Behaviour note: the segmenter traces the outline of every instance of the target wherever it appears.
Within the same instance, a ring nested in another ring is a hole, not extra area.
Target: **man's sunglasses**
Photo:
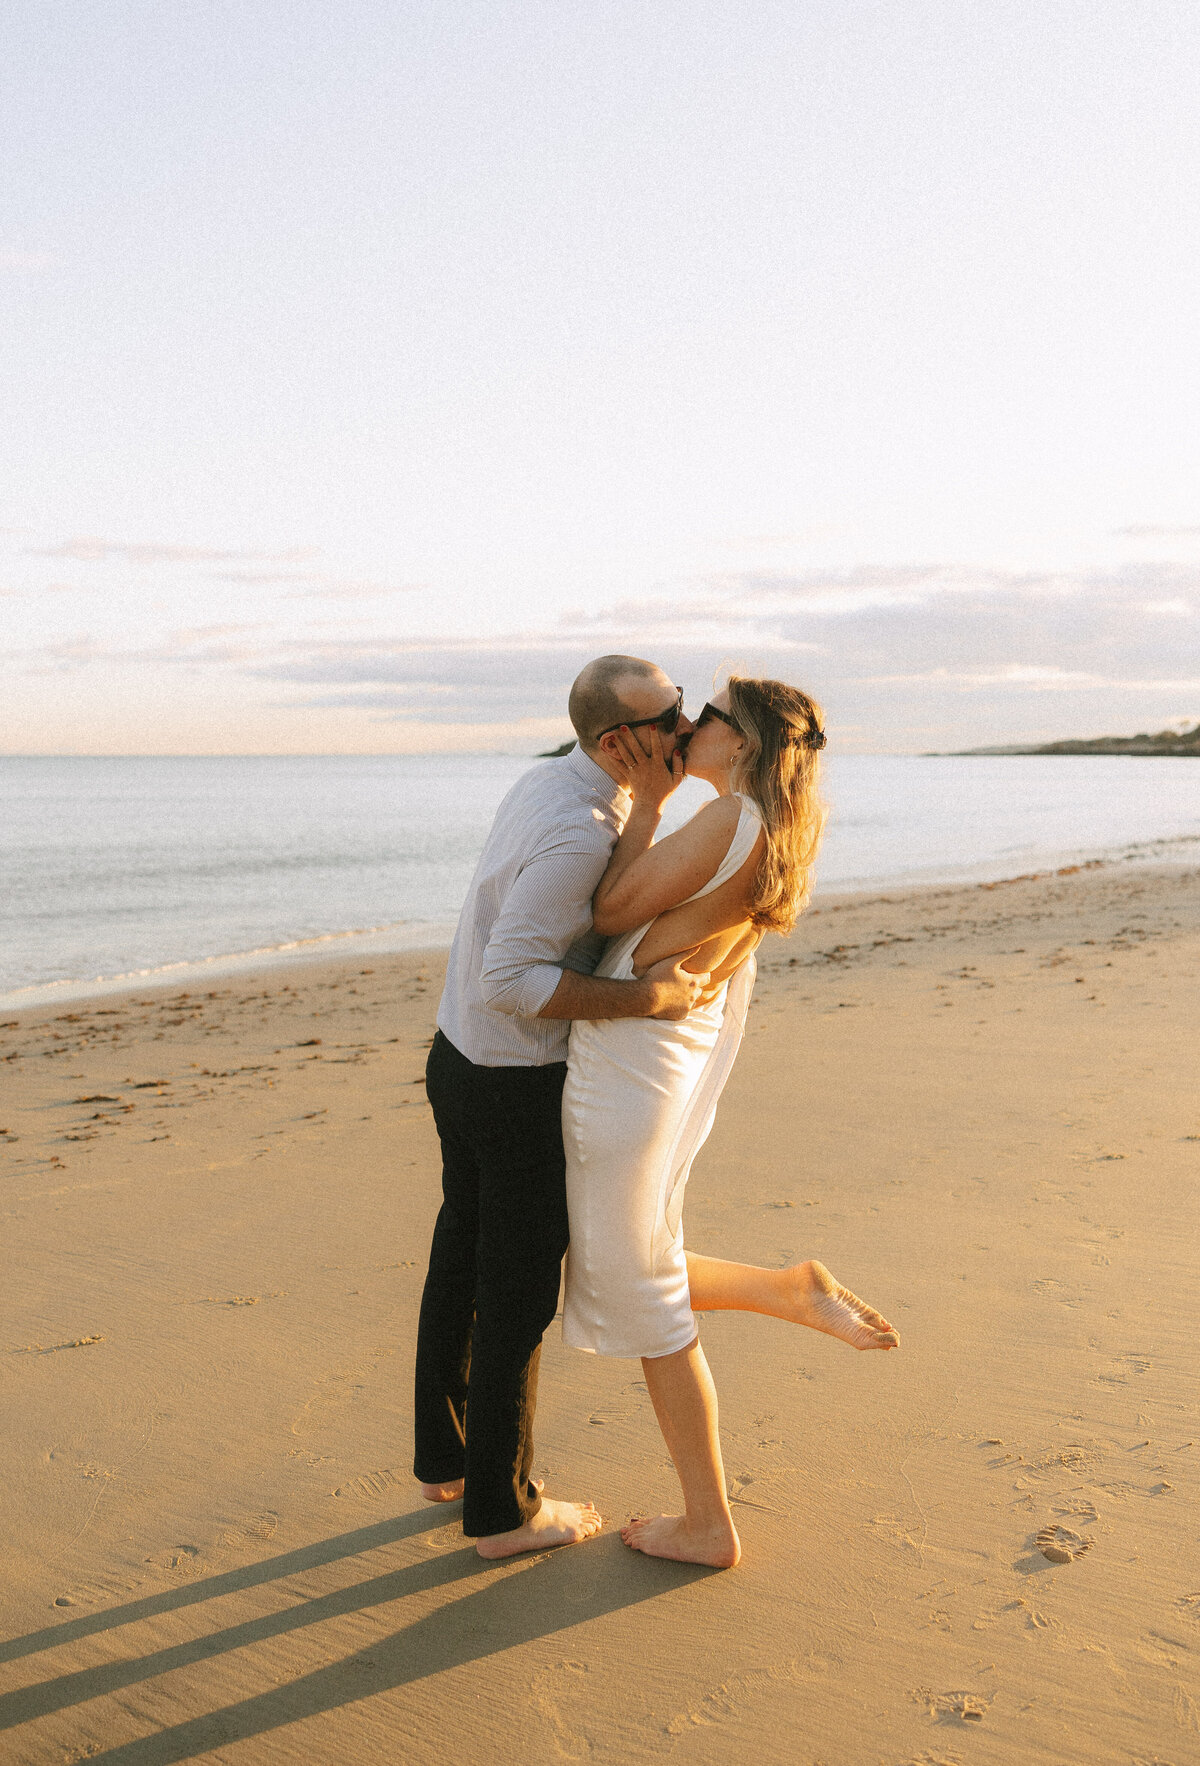
[[[631,720],[625,720],[598,733],[597,740],[604,735],[618,731],[623,728],[632,729],[654,725],[662,735],[670,735],[676,730],[683,707],[684,689],[678,688],[675,703],[665,711],[654,716]]]

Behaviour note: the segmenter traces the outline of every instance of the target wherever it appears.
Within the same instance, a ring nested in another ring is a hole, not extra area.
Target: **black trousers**
[[[536,1513],[541,1501],[530,1482],[533,1453],[532,1431],[541,1340],[557,1309],[561,1262],[569,1241],[560,1107],[566,1063],[537,1067],[483,1067],[470,1062],[438,1031],[427,1062],[427,1089],[443,1151],[443,1203],[435,1225],[417,1338],[414,1471],[420,1482],[439,1483],[465,1478],[463,1525],[466,1535],[481,1536],[512,1530]]]

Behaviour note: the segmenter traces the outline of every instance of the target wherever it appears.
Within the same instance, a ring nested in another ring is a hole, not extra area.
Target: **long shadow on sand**
[[[244,1591],[302,1571],[310,1570],[434,1529],[458,1512],[424,1509],[329,1538],[217,1575],[166,1590],[125,1604],[66,1620],[18,1638],[0,1641],[0,1665],[126,1624],[133,1623],[231,1593]]]
[[[486,1570],[472,1547],[452,1551],[140,1657],[106,1663],[14,1691],[0,1700],[2,1727],[125,1689],[134,1683],[334,1619],[473,1577],[490,1576],[485,1585],[357,1651],[271,1690],[89,1757],[93,1766],[168,1766],[233,1741],[244,1739],[542,1638],[648,1599],[713,1572],[698,1567],[664,1563],[630,1553],[614,1533],[577,1547]],[[156,1598],[93,1617],[123,1624],[152,1604],[156,1612],[194,1600],[255,1585],[367,1548],[328,1549],[370,1536],[376,1546],[434,1526],[424,1514],[404,1517]],[[72,1625],[52,1628],[58,1643]]]

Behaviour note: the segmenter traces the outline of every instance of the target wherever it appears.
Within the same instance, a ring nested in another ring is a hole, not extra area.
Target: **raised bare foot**
[[[438,1484],[421,1483],[420,1487],[423,1498],[430,1502],[448,1502],[460,1499],[464,1492],[464,1479]],[[544,1480],[534,1476],[530,1481],[539,1494],[544,1490]]]
[[[544,1499],[537,1513],[520,1527],[511,1531],[477,1539],[476,1548],[479,1556],[490,1560],[506,1558],[526,1552],[581,1542],[601,1531],[602,1518],[591,1502],[575,1503],[567,1501]]]
[[[824,1265],[816,1261],[807,1261],[781,1272],[788,1298],[789,1315],[795,1322],[842,1339],[857,1349],[890,1349],[899,1345],[898,1334],[884,1317],[835,1280]]]
[[[662,1515],[648,1519],[633,1519],[621,1529],[622,1540],[631,1548],[651,1556],[724,1568],[736,1567],[740,1559],[740,1541],[731,1520],[703,1528],[689,1527],[685,1516]]]

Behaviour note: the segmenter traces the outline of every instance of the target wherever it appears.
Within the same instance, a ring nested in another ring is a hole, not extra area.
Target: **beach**
[[[551,1494],[592,1498],[606,1519],[597,1541],[489,1566],[462,1540],[456,1509],[424,1506],[411,1477],[411,1350],[440,1173],[422,1079],[445,956],[432,950],[308,962],[6,1014],[0,1035],[5,1231],[3,1476],[10,1547],[2,1591],[4,1760],[24,1763],[309,1762],[778,1762],[780,1766],[964,1766],[992,1762],[1182,1766],[1200,1756],[1200,1556],[1195,1541],[1200,1432],[1195,1432],[1196,1195],[1200,1164],[1194,1037],[1200,906],[1198,870],[1100,862],[1002,882],[822,898],[789,939],[766,942],[746,1040],[688,1193],[687,1242],[698,1251],[774,1265],[817,1256],[900,1329],[900,1351],[869,1355],[772,1320],[714,1313],[703,1320],[744,1563],[724,1574],[647,1560],[625,1550],[615,1529],[630,1515],[676,1505],[677,1491],[636,1364],[568,1353],[553,1327],[542,1358],[536,1464]]]

